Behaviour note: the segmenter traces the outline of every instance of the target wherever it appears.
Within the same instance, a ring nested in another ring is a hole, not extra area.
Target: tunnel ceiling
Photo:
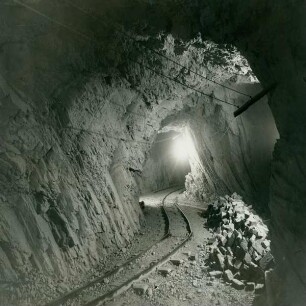
[[[133,87],[141,79],[148,79],[153,72],[140,67],[139,63],[155,66],[158,71],[161,66],[164,72],[172,70],[171,76],[176,78],[182,69],[165,61],[147,49],[143,49],[139,43],[159,51],[166,55],[179,55],[183,65],[193,57],[194,69],[203,73],[198,64],[211,65],[215,71],[211,74],[207,70],[206,75],[227,80],[234,74],[224,74],[224,70],[215,68],[220,65],[229,71],[247,75],[251,73],[245,62],[236,57],[234,49],[231,45],[235,45],[247,58],[260,81],[268,85],[276,80],[280,81],[292,73],[292,68],[280,69],[277,63],[281,57],[290,58],[294,55],[299,62],[303,61],[302,52],[304,40],[300,39],[297,45],[293,40],[288,42],[288,47],[284,45],[284,36],[292,37],[289,33],[295,29],[295,38],[302,35],[297,23],[302,13],[294,3],[257,1],[230,1],[226,5],[221,1],[152,1],[86,1],[86,3],[68,1],[15,1],[2,4],[2,10],[4,30],[1,34],[1,48],[4,60],[8,54],[15,57],[13,61],[3,61],[1,65],[4,76],[11,80],[21,90],[37,95],[40,107],[42,103],[40,95],[60,101],[67,100],[63,95],[80,88],[80,84],[84,84],[90,76],[100,72],[108,81],[116,75],[123,75]],[[174,36],[175,42],[172,46],[167,42],[168,34]],[[190,77],[190,85],[196,85],[197,80],[192,80],[190,76],[178,76],[182,79]],[[217,46],[207,43],[207,38],[221,44]],[[160,89],[152,84],[153,91]],[[290,9],[292,14],[282,14]],[[184,53],[188,48],[194,51]],[[279,108],[274,104],[276,113]],[[283,35],[275,36],[276,32]],[[141,73],[138,77],[135,71]],[[202,37],[197,39],[200,32]]]
[[[3,55],[8,54],[16,55],[14,62],[3,62],[2,65],[8,77],[17,81],[19,88],[33,92],[38,90],[55,98],[59,95],[63,85],[79,84],[84,83],[91,74],[102,72],[106,78],[115,72],[125,76],[133,87],[138,81],[129,69],[138,70],[149,75],[150,71],[143,72],[144,68],[139,65],[153,65],[157,70],[162,67],[174,70],[170,76],[178,77],[177,73],[182,72],[181,80],[184,81],[184,72],[182,68],[174,64],[166,63],[165,58],[153,53],[152,49],[157,51],[176,60],[175,55],[182,57],[180,63],[184,65],[191,62],[191,69],[202,71],[198,64],[209,65],[214,69],[219,65],[230,71],[247,75],[251,73],[245,60],[241,58],[233,47],[229,45],[217,46],[198,37],[200,31],[193,31],[182,41],[176,30],[176,26],[186,29],[186,20],[177,21],[171,20],[171,16],[163,16],[168,5],[169,13],[173,9],[167,1],[159,8],[163,11],[156,10],[155,4],[151,9],[143,3],[119,1],[115,4],[105,8],[100,2],[73,3],[68,1],[62,3],[42,1],[34,2],[22,2],[24,6],[17,2],[11,5],[3,5],[4,24],[6,29],[1,34],[1,48]],[[220,69],[213,73],[205,72],[218,80],[224,72]],[[173,25],[169,28],[165,25],[166,21]],[[233,74],[227,74],[224,79],[228,78]],[[168,34],[172,34],[174,38],[170,38]],[[155,20],[155,26],[150,22]]]

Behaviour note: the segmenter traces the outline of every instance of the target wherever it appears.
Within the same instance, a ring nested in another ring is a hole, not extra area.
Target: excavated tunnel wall
[[[136,63],[135,59],[167,75],[180,76],[182,81],[196,87],[201,80],[193,74],[182,74],[179,67],[164,59],[138,49],[132,41],[100,25],[98,21],[78,12],[71,14],[71,8],[65,4],[61,10],[55,5],[43,1],[36,9],[53,18],[47,18],[17,4],[3,7],[4,30],[1,35],[1,57],[0,151],[1,187],[0,242],[1,274],[4,281],[23,279],[29,272],[36,271],[64,279],[85,271],[131,240],[140,227],[143,217],[138,205],[138,188],[135,179],[141,171],[157,132],[167,120],[185,108],[193,108],[198,104],[209,104],[213,101],[205,96],[201,98],[190,89],[168,80]],[[232,75],[227,72],[222,73],[215,64],[225,56],[241,61],[240,55],[233,49],[223,50],[211,43],[206,44],[198,39],[188,44],[180,44],[184,51],[177,54],[176,44],[172,36],[164,35],[150,42],[184,65],[188,63],[196,71],[212,76],[220,83],[228,82]],[[238,95],[228,97],[212,83],[201,81],[199,89],[210,92],[225,99],[235,99]],[[84,37],[91,37],[94,24],[96,44]],[[206,62],[210,68],[197,67],[198,60]],[[232,106],[224,105],[224,111],[232,113]],[[68,27],[63,27],[52,20],[59,20]],[[196,47],[199,43],[203,44],[203,49]]]
[[[264,99],[238,118],[234,118],[232,112],[224,110],[223,106],[202,103],[200,98],[192,107],[188,107],[169,117],[163,124],[166,131],[175,131],[182,134],[187,133],[191,140],[190,144],[186,143],[186,146],[190,145],[189,162],[191,166],[191,173],[187,176],[186,185],[186,192],[190,196],[207,202],[218,195],[223,195],[235,191],[244,196],[247,201],[260,211],[266,213],[269,197],[269,184],[273,149],[277,139],[279,137],[272,114],[267,103],[267,99]],[[169,180],[157,174],[165,172],[169,173],[175,170],[175,156],[171,155],[172,161],[168,160],[167,168],[162,162],[163,158],[162,154],[166,155],[174,141],[170,138],[164,149],[154,158],[150,157],[146,163],[142,178],[143,184],[152,190],[156,184],[155,180],[160,180],[159,185],[169,186]],[[253,96],[262,89],[259,83],[242,84],[236,85],[236,89]],[[246,100],[243,96],[235,100],[238,105],[242,105]],[[178,171],[177,175],[186,176]],[[185,148],[188,153],[189,148]]]
[[[94,78],[88,81],[83,91],[79,91],[70,97],[73,101],[69,109],[59,111],[58,115],[47,122],[35,113],[33,104],[21,96],[2,79],[1,84],[1,91],[3,98],[1,108],[2,119],[1,174],[1,238],[2,274],[5,279],[15,279],[18,273],[24,273],[29,269],[38,269],[46,272],[67,275],[81,271],[98,262],[100,258],[129,242],[133,235],[139,229],[141,216],[137,198],[139,191],[135,179],[138,174],[134,170],[142,170],[145,159],[158,128],[158,122],[155,128],[148,128],[144,118],[125,112],[126,103],[133,100],[136,94],[119,81],[111,87],[100,79]],[[176,103],[167,102],[168,107],[179,113]],[[195,99],[186,98],[185,103],[191,103]],[[197,105],[203,109],[201,98]],[[212,109],[209,104],[205,109]]]
[[[247,145],[250,139],[236,131],[238,123],[230,123],[231,113],[229,108],[217,107],[203,99],[192,94],[188,95],[182,100],[171,100],[147,109],[138,94],[129,88],[125,79],[114,78],[111,85],[107,84],[104,78],[95,76],[87,80],[84,86],[77,89],[72,85],[67,100],[69,108],[58,107],[48,121],[35,111],[35,104],[12,88],[2,77],[1,82],[2,103],[1,108],[2,119],[1,138],[1,202],[1,269],[3,277],[8,280],[14,279],[32,269],[63,277],[70,277],[88,269],[116,249],[128,243],[139,228],[143,217],[138,205],[139,189],[135,179],[139,178],[139,174],[149,156],[149,151],[158,130],[169,122],[181,121],[183,117],[193,117],[196,112],[200,114],[193,129],[199,154],[208,146],[206,153],[217,158],[216,153],[220,148],[214,146],[214,134],[223,132],[229,126],[229,131],[224,138],[229,142],[243,137],[244,147],[239,146],[239,150],[244,158],[251,153]],[[213,163],[207,164],[201,159],[205,169],[210,166],[217,175],[205,174],[208,181],[220,180],[230,189],[234,185],[238,175],[243,180],[248,168],[239,168],[241,173],[229,178],[220,173]],[[198,187],[209,192],[223,192],[210,186],[202,185]],[[233,155],[226,154],[227,163],[234,165]],[[138,108],[137,112],[126,110],[134,104]],[[196,174],[203,177],[203,173],[197,169]],[[271,150],[267,150],[264,154],[270,155]],[[230,152],[236,153],[229,147]]]
[[[32,269],[38,269],[48,273],[66,276],[77,273],[90,267],[115,249],[128,243],[139,227],[141,212],[137,204],[137,187],[126,164],[139,163],[142,151],[136,143],[118,141],[118,136],[110,138],[110,132],[123,138],[118,122],[120,114],[116,109],[105,107],[103,118],[99,121],[100,127],[93,123],[95,109],[92,103],[88,105],[83,103],[84,99],[92,99],[92,94],[89,89],[82,95],[75,99],[74,105],[65,115],[69,122],[66,126],[60,121],[40,122],[28,101],[24,100],[2,80],[1,85],[1,94],[5,97],[1,105],[1,222],[1,275],[4,280],[12,280]],[[91,83],[97,91],[94,95],[106,98],[110,95],[120,96],[119,89],[109,90],[105,87],[95,85],[96,79]],[[89,133],[83,130],[98,130],[98,133]],[[123,97],[128,97],[128,90]],[[72,130],[69,126],[78,127]]]
[[[227,114],[232,114],[232,107],[213,101],[214,96],[239,103],[238,95],[228,93],[165,60],[135,48],[131,42],[102,25],[103,21],[88,17],[69,6],[37,1],[37,8],[53,18],[45,18],[15,4],[2,6],[3,28],[0,39],[0,171],[0,270],[4,280],[13,280],[37,268],[52,275],[72,276],[87,269],[122,245],[127,244],[139,228],[142,217],[137,201],[138,188],[135,180],[136,170],[141,170],[157,131],[170,122],[183,120],[181,113],[192,114],[191,109],[199,110],[200,123],[191,123],[190,127],[199,153],[204,169],[211,169],[215,181],[224,189],[238,189],[259,196],[261,202],[266,199],[267,161],[272,143],[265,133],[272,130],[267,113],[259,108],[267,106],[261,102],[238,119],[239,124],[230,121]],[[282,1],[235,1],[225,5],[218,1],[210,1],[186,6],[189,14],[172,14],[171,1],[159,7],[152,18],[136,6],[118,6],[115,10],[115,19],[143,33],[138,39],[207,77],[226,85],[250,82],[247,67],[243,77],[236,77],[228,71],[236,71],[237,56],[227,44],[219,48],[195,38],[199,31],[219,42],[235,44],[248,60],[264,88],[277,80],[278,87],[268,100],[280,137],[274,150],[269,195],[269,206],[271,214],[272,246],[277,262],[277,274],[269,277],[269,299],[272,304],[303,305],[305,294],[305,182],[305,75],[304,4]],[[191,90],[161,77],[140,65],[139,61],[211,95],[201,98]],[[153,36],[165,29],[187,40],[183,43],[163,34],[150,40],[147,35]],[[150,17],[152,22],[149,27],[138,27],[140,16]],[[220,145],[214,144],[215,132],[225,132],[229,128]],[[69,25],[65,28],[55,23],[53,19]],[[256,127],[258,115],[265,124]],[[202,105],[214,102],[218,104],[217,108]],[[214,128],[215,118],[220,118],[220,126]],[[230,68],[225,72],[219,65]],[[223,157],[223,149],[229,150]]]

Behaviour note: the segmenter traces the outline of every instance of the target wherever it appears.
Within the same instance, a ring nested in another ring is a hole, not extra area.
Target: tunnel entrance
[[[140,189],[142,194],[150,192],[155,192],[164,189],[177,186],[184,186],[186,175],[191,171],[190,164],[190,155],[188,149],[188,143],[185,133],[171,130],[169,131],[160,131],[157,136],[152,146],[145,164],[143,170],[142,176],[139,182]]]

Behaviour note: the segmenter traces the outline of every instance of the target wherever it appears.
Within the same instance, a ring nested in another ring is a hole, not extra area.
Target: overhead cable
[[[49,16],[34,8],[18,0],[12,0],[16,3],[43,17],[52,22],[53,22],[58,25],[73,33],[91,41],[94,41],[97,45],[101,45],[102,44],[98,41],[92,38],[81,32],[71,29],[71,27],[55,20]],[[168,79],[181,85],[210,98],[218,101],[222,103],[223,103],[237,107],[236,105],[226,101],[219,98],[214,97],[211,95],[203,92],[191,86],[177,80],[157,71],[150,67],[146,66],[135,60],[129,57],[128,57],[130,61],[135,63],[151,71],[156,74]],[[110,48],[114,51],[117,51],[113,48]]]
[[[209,78],[204,76],[193,70],[168,57],[162,53],[148,46],[144,45],[133,36],[126,32],[118,28],[119,27],[113,23],[115,22],[110,21],[114,26],[116,31],[122,34],[139,45],[140,46],[148,50],[149,50],[159,56],[160,56],[173,63],[200,77],[201,78],[220,86],[229,90],[237,93],[251,98],[252,96],[249,95],[237,90],[227,86]],[[68,3],[73,7],[78,10],[91,17],[97,19],[102,22],[105,26],[107,26],[103,20],[102,21],[100,17],[95,14],[90,13],[83,9],[79,7],[70,1],[68,0],[64,0]],[[204,66],[202,67],[209,68],[205,66]],[[221,68],[225,70],[222,66]]]
[[[156,74],[168,79],[177,83],[183,86],[193,90],[201,94],[210,98],[218,101],[224,103],[237,107],[239,107],[232,103],[231,103],[213,96],[210,94],[204,93],[204,92],[184,83],[166,75],[162,73],[157,71],[150,67],[140,63],[141,62],[136,61],[134,62],[141,66],[142,66],[149,70],[150,70]]]

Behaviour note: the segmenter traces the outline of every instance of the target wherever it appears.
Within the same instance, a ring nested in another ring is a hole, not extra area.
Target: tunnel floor
[[[208,229],[204,227],[205,221],[202,214],[203,203],[188,200],[188,203],[181,189],[170,194],[165,201],[166,206],[177,203],[189,219],[193,233],[192,239],[171,258],[180,259],[181,263],[178,267],[169,260],[154,271],[137,282],[128,290],[106,303],[106,305],[117,306],[132,305],[210,305],[252,305],[254,294],[243,290],[239,290],[235,289],[221,279],[213,277],[208,274],[208,268],[204,261],[206,256],[206,250],[207,240],[212,236]],[[131,245],[130,249],[125,252],[126,256],[131,255],[139,246],[140,241],[143,247],[150,244],[153,240],[157,241],[163,235],[164,221],[160,211],[160,207],[163,199],[167,194],[176,189],[168,189],[163,191],[142,196],[140,200],[145,202],[144,214],[146,219],[146,225],[143,230],[141,237],[136,239],[135,245]],[[185,226],[180,218],[173,215],[170,218],[170,226],[174,231],[172,236],[182,236]],[[158,248],[153,248],[150,255],[146,255],[147,261],[152,261],[151,255],[154,257],[159,250]],[[120,274],[115,280],[116,285],[122,282]],[[144,266],[147,263],[139,263]],[[142,293],[144,289],[147,293]],[[90,299],[90,295],[86,297]]]
[[[48,292],[46,292],[45,281],[37,274],[35,291],[40,293],[30,299],[31,303],[26,303],[26,298],[32,291],[25,287],[21,294],[24,298],[24,305],[62,305],[109,305],[113,306],[134,305],[205,305],[209,306],[216,305],[252,305],[255,294],[244,289],[238,290],[222,279],[208,274],[211,270],[207,264],[208,252],[207,247],[209,239],[213,236],[212,231],[206,227],[206,220],[203,216],[203,211],[206,207],[206,203],[186,199],[182,189],[176,187],[145,195],[139,199],[145,203],[143,211],[145,221],[140,231],[131,244],[108,257],[104,258],[97,266],[85,275],[69,280],[55,286],[48,286]],[[149,272],[140,276],[129,286],[125,286],[107,300],[94,300],[124,284],[140,272],[144,271],[149,266]],[[188,220],[193,234],[189,240],[187,226],[183,218],[184,214]],[[162,261],[160,259],[177,247],[179,249],[171,256]],[[167,225],[165,216],[162,211],[165,207],[169,221]],[[165,239],[165,233],[167,226],[171,234]],[[186,239],[186,244],[180,248],[181,239]],[[109,276],[104,277],[108,272],[118,270]],[[175,210],[176,203],[183,213]],[[68,293],[70,299],[65,299]],[[155,269],[153,264],[158,264]]]

